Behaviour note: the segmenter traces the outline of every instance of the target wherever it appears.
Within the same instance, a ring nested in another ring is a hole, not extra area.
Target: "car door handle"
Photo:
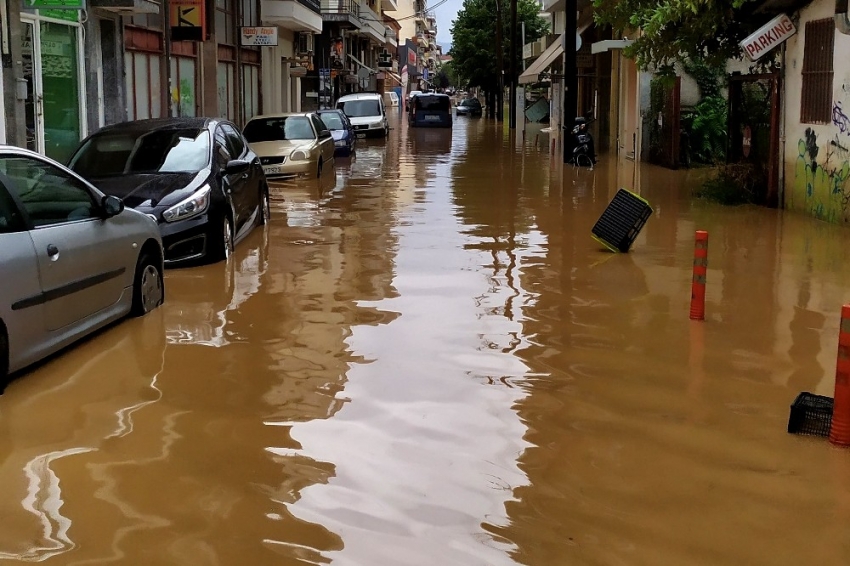
[[[48,255],[52,261],[56,261],[58,259],[60,251],[54,244],[49,244],[46,249]]]

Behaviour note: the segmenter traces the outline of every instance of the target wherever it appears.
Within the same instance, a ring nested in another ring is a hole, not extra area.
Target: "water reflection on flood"
[[[593,171],[567,168],[485,120],[458,118],[453,129],[408,129],[396,115],[389,140],[368,140],[320,177],[272,184],[273,221],[240,244],[229,263],[167,272],[167,304],[150,316],[118,324],[16,380],[0,399],[0,560],[72,564],[141,563],[160,564],[845,564],[850,558],[843,526],[850,515],[850,459],[824,442],[785,434],[789,402],[802,390],[831,395],[839,306],[850,298],[844,228],[756,208],[724,208],[689,200],[688,191],[705,172],[671,172],[606,157]],[[656,210],[628,255],[606,253],[589,236],[590,229],[619,186],[641,193]],[[687,320],[695,229],[710,231],[706,323]]]

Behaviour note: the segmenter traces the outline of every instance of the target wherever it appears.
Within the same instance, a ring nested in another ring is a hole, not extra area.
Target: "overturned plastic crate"
[[[832,420],[834,400],[829,397],[817,395],[807,392],[801,392],[791,405],[788,426],[788,433],[826,437],[829,435]]]
[[[592,229],[592,237],[611,251],[626,253],[634,242],[653,210],[645,199],[625,189],[620,188]]]

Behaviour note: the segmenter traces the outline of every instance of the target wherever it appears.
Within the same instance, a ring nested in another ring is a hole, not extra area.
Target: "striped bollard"
[[[843,446],[850,446],[850,305],[844,305],[841,312],[835,382],[834,405],[829,438],[831,443]]]
[[[705,314],[705,291],[707,268],[708,231],[696,231],[695,238],[691,303],[690,308],[690,320],[704,320]]]

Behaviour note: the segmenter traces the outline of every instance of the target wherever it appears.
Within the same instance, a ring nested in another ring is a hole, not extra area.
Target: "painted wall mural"
[[[788,195],[787,207],[799,210],[826,221],[838,223],[850,222],[850,115],[850,108],[845,109],[844,104],[850,100],[850,76],[846,76],[840,88],[836,90],[836,98],[844,98],[833,103],[831,124],[817,128],[807,127],[798,142],[798,154],[795,165],[793,185]]]

